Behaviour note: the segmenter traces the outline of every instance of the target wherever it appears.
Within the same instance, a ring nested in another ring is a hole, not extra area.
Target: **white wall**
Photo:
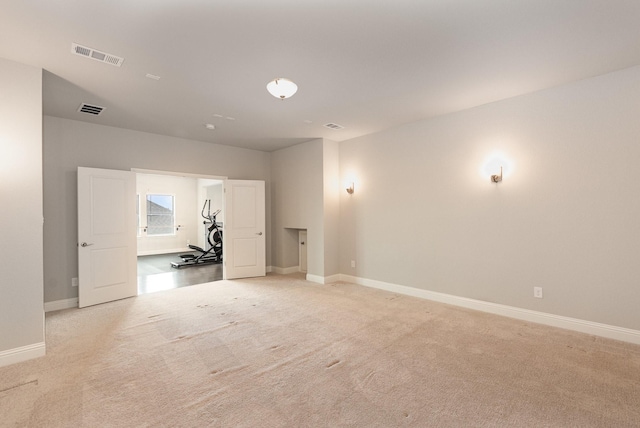
[[[44,212],[46,221],[44,231],[44,301],[49,302],[77,297],[77,288],[71,286],[71,278],[77,276],[77,166],[126,170],[133,168],[162,171],[171,171],[216,176],[224,176],[234,179],[252,179],[265,181],[267,190],[266,211],[268,228],[271,223],[269,191],[270,181],[270,158],[269,153],[134,131],[45,116],[44,121]],[[267,265],[271,260],[270,247],[271,231],[267,229]]]
[[[2,204],[0,211],[0,224],[2,239],[0,247],[0,259],[2,266],[0,273],[0,366],[39,356],[44,355],[43,266],[42,144],[42,70],[2,59],[0,59],[0,167],[0,200]]]
[[[408,125],[344,142],[340,146],[341,175],[357,174],[356,194],[341,193],[340,245],[340,272],[359,277],[622,327],[640,329],[638,312],[640,267],[640,66],[614,73]],[[500,184],[490,183],[488,172],[481,173],[485,159],[495,151],[502,151],[511,162],[511,171]],[[533,298],[533,286],[543,286],[544,299]],[[350,260],[357,260],[357,268],[350,268]]]
[[[203,229],[197,197],[198,187],[198,179],[189,177],[137,173],[137,192],[140,198],[140,209],[141,215],[140,224],[141,228],[137,241],[137,247],[138,255],[160,254],[174,252],[189,251],[187,241],[196,245]],[[146,194],[161,194],[174,196],[174,206],[175,223],[177,227],[173,235],[149,235],[143,230],[146,223]]]

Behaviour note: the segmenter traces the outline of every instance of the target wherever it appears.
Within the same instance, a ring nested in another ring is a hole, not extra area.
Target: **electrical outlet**
[[[72,279],[71,283],[72,287],[78,287],[78,278],[76,277],[77,278],[72,278]]]
[[[356,263],[355,260],[352,260],[351,263],[351,267],[354,268],[356,267]]]
[[[543,298],[543,294],[542,287],[534,287],[534,297],[542,299]]]
[[[191,245],[190,244],[190,240],[187,240],[187,246]]]

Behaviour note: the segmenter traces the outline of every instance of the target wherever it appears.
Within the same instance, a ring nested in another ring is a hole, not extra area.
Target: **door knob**
[[[84,242],[82,244],[81,242],[81,247],[87,247],[92,245],[94,244],[90,243],[92,244]]]
[[[262,232],[259,232],[255,234],[261,236],[263,233]]]

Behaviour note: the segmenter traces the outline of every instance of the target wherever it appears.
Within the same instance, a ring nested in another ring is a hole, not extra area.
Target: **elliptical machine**
[[[201,211],[201,216],[206,220],[203,222],[207,231],[207,240],[210,247],[206,250],[195,245],[189,244],[189,248],[201,254],[185,254],[179,255],[183,262],[171,262],[172,267],[177,268],[216,263],[222,263],[222,230],[220,230],[215,217],[220,213],[220,209],[216,210],[213,214],[210,211],[210,200],[206,200]],[[205,207],[208,213],[205,216]],[[207,226],[208,223],[212,223],[208,227]]]

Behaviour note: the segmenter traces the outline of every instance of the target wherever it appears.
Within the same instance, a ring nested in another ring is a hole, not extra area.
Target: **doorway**
[[[178,268],[172,267],[172,263],[181,263],[185,254],[197,257],[200,253],[189,245],[208,250],[208,225],[206,215],[217,210],[221,210],[215,219],[221,230],[224,222],[223,201],[223,179],[219,178],[185,175],[154,171],[150,172],[136,171],[137,183],[136,187],[138,204],[137,259],[138,274],[137,278],[138,294],[145,294],[175,288],[216,281],[223,279],[223,268],[220,262]]]
[[[187,228],[189,219],[175,223],[179,210],[175,210],[175,199],[159,197],[144,200],[156,204],[154,209],[147,208],[147,214],[164,216],[163,220],[144,218],[144,223],[140,220],[141,204],[136,207],[136,173],[149,171],[128,171],[78,167],[78,252],[79,308],[94,305],[137,295],[137,264],[136,221],[139,229],[149,229],[151,224],[167,234],[172,227],[177,233],[183,227]],[[232,180],[221,177],[205,177],[223,181],[223,205],[225,212],[224,238],[221,242],[224,259],[222,263],[223,279],[250,278],[266,275],[266,245],[265,182],[258,180]],[[191,177],[195,175],[165,173],[172,176]],[[167,217],[173,216],[173,222],[167,222]],[[197,231],[194,225],[191,232]],[[219,249],[216,245],[216,255]]]

